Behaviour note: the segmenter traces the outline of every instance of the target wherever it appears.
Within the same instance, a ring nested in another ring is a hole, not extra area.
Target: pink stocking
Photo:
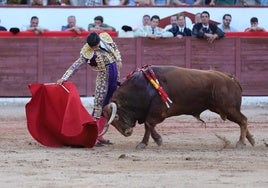
[[[105,127],[107,121],[105,117],[101,116],[97,121],[98,130],[98,134],[101,134]],[[98,139],[100,140],[104,140],[104,139],[101,135]]]

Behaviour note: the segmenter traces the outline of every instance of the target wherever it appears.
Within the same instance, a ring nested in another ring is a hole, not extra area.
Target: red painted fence
[[[222,71],[228,72],[237,76],[241,83],[244,96],[268,96],[268,33],[255,34],[249,33],[227,33],[227,36],[223,39],[218,40],[211,44],[207,43],[206,41],[188,37],[181,39],[176,38],[166,39],[152,40],[145,38],[116,38],[116,33],[113,33],[114,39],[117,43],[121,53],[123,61],[122,78],[130,72],[145,64],[162,65],[173,65],[190,68],[203,69],[208,69],[212,68]],[[88,32],[78,35],[71,32],[47,32],[41,36],[37,36],[30,32],[20,32],[17,36],[7,32],[0,32],[0,97],[20,97],[31,96],[27,86],[30,83],[45,83],[56,82],[70,65],[78,58],[80,50],[85,41]],[[71,79],[77,86],[81,96],[92,96],[94,92],[96,73],[85,66],[74,75]]]

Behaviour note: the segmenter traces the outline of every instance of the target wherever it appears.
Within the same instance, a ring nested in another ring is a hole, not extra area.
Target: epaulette
[[[91,59],[93,57],[94,51],[90,46],[86,43],[82,48],[80,52],[80,54],[81,54],[87,59]]]
[[[113,43],[113,40],[109,34],[105,32],[101,33],[99,35],[102,40],[107,43]]]

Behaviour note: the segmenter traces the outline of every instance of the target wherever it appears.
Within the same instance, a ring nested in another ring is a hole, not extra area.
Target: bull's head
[[[126,112],[123,108],[118,107],[118,105],[114,102],[110,102],[109,104],[104,107],[103,111],[106,118],[107,119],[109,119],[107,124],[111,124],[122,134],[127,137],[131,135],[133,131],[133,127],[135,126],[135,120],[131,120],[130,116],[128,113],[130,112]]]

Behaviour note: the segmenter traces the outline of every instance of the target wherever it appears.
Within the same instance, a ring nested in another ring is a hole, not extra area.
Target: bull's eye
[[[118,113],[117,115],[116,113],[114,120],[118,121],[119,119]]]

